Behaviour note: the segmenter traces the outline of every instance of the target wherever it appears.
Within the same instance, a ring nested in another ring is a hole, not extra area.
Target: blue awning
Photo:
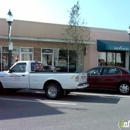
[[[97,50],[100,51],[129,51],[130,49],[130,42],[117,41],[113,41],[101,40],[97,40]]]

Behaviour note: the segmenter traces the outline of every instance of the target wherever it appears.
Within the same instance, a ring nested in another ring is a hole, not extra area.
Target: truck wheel
[[[120,93],[126,95],[130,93],[130,84],[123,82],[125,83],[120,83],[118,87],[119,94]]]
[[[47,84],[47,85],[45,89],[45,93],[48,98],[53,99],[59,98],[61,96],[61,92],[62,90],[58,84],[54,83],[51,83]]]

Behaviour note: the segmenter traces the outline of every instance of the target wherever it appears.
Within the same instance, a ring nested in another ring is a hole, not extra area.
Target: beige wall
[[[20,37],[18,36],[23,37],[29,37],[38,38],[39,37],[44,38],[42,37],[47,38],[62,38],[61,32],[62,32],[64,26],[63,25],[51,24],[46,23],[34,22],[26,21],[14,20],[12,24],[12,37],[15,36]],[[0,31],[0,35],[2,35],[7,36],[8,32],[8,25],[6,21],[6,19],[0,19],[0,27],[2,31]]]
[[[36,56],[41,54],[37,51],[41,50],[41,48],[59,48],[59,44],[56,42],[40,42],[40,45],[39,43],[40,39],[64,39],[63,35],[62,35],[66,26],[66,25],[55,24],[36,22],[26,21],[14,20],[12,24],[12,38],[13,39],[13,37],[17,37],[22,38],[20,37],[29,38],[33,38],[38,39],[34,41],[22,40],[13,40],[12,41],[14,45],[14,46],[29,47],[34,47],[34,52],[37,54],[34,54],[34,58],[36,59],[40,59],[40,58]],[[97,39],[116,41],[129,41],[129,37],[127,33],[127,31],[120,30],[104,29],[98,28],[94,28],[90,27],[92,28],[88,28],[88,33],[90,30],[90,35],[87,37],[90,37],[90,41],[92,41],[96,44],[91,45],[87,45],[88,49],[88,51],[87,55],[84,56],[84,70],[86,70],[92,67],[94,67],[98,65],[98,58],[97,43],[96,45]],[[8,25],[6,21],[6,19],[0,19],[0,36],[6,36],[6,39],[4,40],[0,39],[0,45],[7,46],[8,46],[7,38],[8,36]]]
[[[119,41],[129,41],[129,36],[127,32],[128,31],[120,30],[116,30],[108,29],[94,28],[90,28],[90,38],[95,41],[95,40],[100,39],[104,40]]]

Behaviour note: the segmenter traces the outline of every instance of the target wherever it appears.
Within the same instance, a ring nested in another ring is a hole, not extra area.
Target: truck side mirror
[[[9,73],[12,73],[12,71],[13,70],[9,69]]]

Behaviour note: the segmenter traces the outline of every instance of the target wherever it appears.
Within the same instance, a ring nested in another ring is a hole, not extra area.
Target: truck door
[[[26,72],[26,63],[19,63],[17,64],[12,68],[11,69],[7,74],[6,72],[6,78],[5,76],[6,80],[6,84],[7,88],[28,88],[29,87],[28,84],[29,86],[28,81],[28,72]]]

